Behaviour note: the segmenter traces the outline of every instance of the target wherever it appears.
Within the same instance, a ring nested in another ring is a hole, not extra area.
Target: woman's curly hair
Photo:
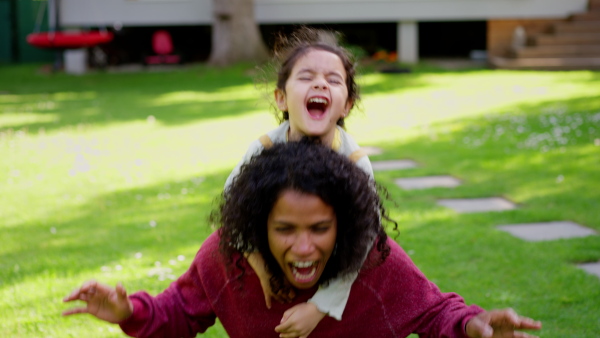
[[[375,241],[381,262],[387,257],[390,249],[386,242],[387,236],[381,223],[382,218],[389,221],[373,180],[361,169],[346,157],[320,144],[316,141],[305,138],[301,141],[276,144],[256,155],[246,164],[242,166],[240,173],[223,193],[219,208],[212,213],[211,218],[215,224],[220,224],[220,248],[227,261],[227,266],[241,269],[239,277],[244,274],[242,253],[259,252],[264,259],[268,270],[272,273],[271,285],[276,294],[285,283],[283,273],[271,252],[268,244],[267,223],[268,217],[275,203],[284,191],[289,189],[308,194],[316,195],[333,208],[337,219],[337,235],[335,252],[330,258],[319,281],[319,285],[325,284],[335,277],[357,271],[361,268],[367,252]]]

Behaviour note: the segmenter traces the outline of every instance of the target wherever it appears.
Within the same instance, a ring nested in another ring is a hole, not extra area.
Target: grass
[[[0,337],[122,337],[119,328],[85,316],[64,318],[59,315],[66,307],[60,300],[83,281],[94,278],[111,285],[121,280],[130,291],[142,289],[157,294],[185,270],[205,237],[214,229],[205,221],[229,173],[250,142],[276,125],[264,96],[266,89],[257,90],[247,66],[218,70],[197,66],[166,73],[64,75],[37,73],[35,66],[0,67],[0,308]],[[494,228],[501,224],[559,220],[571,220],[600,232],[600,72],[518,72],[479,70],[447,71],[421,65],[412,74],[388,75],[366,72],[361,78],[363,103],[348,121],[348,129],[361,145],[375,145],[385,150],[371,160],[410,158],[421,164],[417,169],[376,173],[376,179],[387,187],[397,205],[390,204],[391,215],[401,223],[398,240],[424,272],[445,291],[456,291],[468,301],[489,308],[514,307],[518,312],[543,321],[542,337],[595,337],[600,330],[600,279],[577,268],[575,263],[600,261],[600,238],[594,237],[534,243],[522,241]],[[503,196],[520,205],[517,210],[474,214],[457,214],[434,204],[437,198]],[[393,185],[393,178],[447,173],[464,181],[459,188],[405,191]],[[227,336],[218,324],[207,332],[208,337]]]

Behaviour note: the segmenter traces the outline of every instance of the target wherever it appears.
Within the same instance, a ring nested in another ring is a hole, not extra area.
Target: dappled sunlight
[[[36,123],[54,123],[60,120],[59,114],[40,113],[14,112],[10,112],[10,110],[5,110],[4,114],[0,114],[0,133],[3,127],[4,128],[20,127]]]
[[[219,101],[231,102],[237,100],[253,100],[260,101],[256,91],[252,85],[246,85],[223,89],[216,92],[184,91],[166,93],[148,101],[148,105],[153,106],[163,106],[177,104],[201,103],[210,102],[221,102]]]
[[[60,318],[59,312],[70,307],[59,300],[83,281],[93,278],[112,285],[122,280],[129,291],[144,289],[155,295],[187,269],[202,242],[214,229],[207,219],[223,189],[225,179],[253,141],[278,125],[263,97],[242,71],[199,70],[177,74],[98,74],[67,78],[36,78],[13,89],[6,79],[0,101],[0,226],[3,245],[0,249],[0,311],[8,320],[1,330],[23,336],[79,336],[86,331],[91,336],[121,336],[119,329],[86,317]],[[569,260],[600,258],[597,238],[551,243],[524,244],[495,229],[495,225],[560,218],[575,221],[600,231],[600,216],[596,213],[600,178],[600,75],[596,72],[511,72],[483,71],[395,74],[365,74],[359,80],[364,89],[363,112],[355,110],[347,121],[347,130],[362,145],[375,145],[385,150],[376,159],[412,159],[420,165],[416,168],[375,173],[378,183],[385,185],[396,204],[386,202],[391,218],[398,222],[399,233],[388,231],[424,269],[449,290],[467,294],[473,302],[491,306],[529,306],[550,313],[560,313],[564,306],[555,301],[575,293],[578,304],[568,303],[572,311],[564,320],[584,316],[597,306],[597,279],[578,277],[580,272],[567,266]],[[519,204],[516,210],[495,213],[461,214],[435,204],[439,198],[486,197],[498,194]],[[459,178],[463,184],[453,189],[404,190],[394,184],[394,179],[444,174]],[[564,270],[556,278],[552,275],[557,264]],[[525,294],[540,292],[524,305]],[[561,278],[577,286],[564,288]],[[550,318],[551,326],[561,324]]]
[[[53,101],[63,102],[64,101],[90,100],[98,98],[98,93],[93,91],[86,91],[84,92],[58,92],[50,93],[28,94],[6,94],[0,95],[0,105],[10,103],[16,104],[19,103],[30,103],[39,101],[36,105],[44,103],[50,108],[54,108]]]
[[[365,115],[355,114],[348,120],[351,132],[365,142],[383,142],[392,135],[402,136],[407,130],[417,127],[426,127],[433,124],[466,118],[497,114],[523,104],[539,104],[567,99],[583,99],[597,96],[600,89],[600,79],[590,84],[582,80],[594,80],[599,78],[592,72],[559,73],[555,75],[551,73],[544,73],[540,75],[495,73],[464,74],[458,77],[453,74],[415,74],[422,85],[415,88],[398,87],[394,96],[387,92],[365,94],[362,104],[365,108]],[[385,80],[382,74],[365,77],[367,84]],[[578,80],[582,82],[572,82],[568,79]]]

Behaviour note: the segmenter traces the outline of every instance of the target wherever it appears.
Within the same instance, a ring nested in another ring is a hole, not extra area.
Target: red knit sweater
[[[246,273],[241,281],[227,272],[223,259],[219,252],[219,236],[214,232],[203,244],[188,271],[159,295],[153,297],[144,292],[139,292],[129,296],[134,305],[134,314],[119,325],[127,335],[138,337],[193,337],[213,325],[217,316],[230,337],[279,337],[274,329],[279,323],[285,310],[301,302],[305,302],[316,292],[316,288],[298,291],[294,302],[290,304],[280,304],[274,301],[271,309],[266,308],[260,283],[256,275],[245,261]],[[476,306],[466,306],[461,297],[453,293],[441,293],[435,284],[427,280],[397,243],[388,239],[392,254],[378,267],[363,269],[354,283],[341,322],[326,316],[317,326],[309,338],[326,337],[405,337],[412,333],[418,333],[423,337],[465,337],[464,328],[469,319],[484,310]]]

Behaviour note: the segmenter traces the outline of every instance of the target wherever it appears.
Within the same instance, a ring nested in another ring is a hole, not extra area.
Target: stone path
[[[576,265],[580,268],[589,273],[597,276],[600,277],[600,260],[599,262],[593,263],[587,263]]]
[[[452,199],[441,199],[437,201],[438,205],[444,206],[452,209],[459,213],[487,212],[492,211],[498,211],[511,210],[516,208],[515,204],[501,197],[489,197],[487,198]]]
[[[417,163],[411,160],[391,160],[389,161],[384,161],[372,162],[372,166],[374,171],[394,170],[398,170],[409,169],[418,167]]]
[[[431,176],[423,177],[401,178],[395,180],[395,183],[402,188],[406,190],[425,189],[438,187],[451,188],[459,186],[461,182],[457,179],[451,176],[443,175],[445,176]]]
[[[554,222],[533,223],[502,225],[497,227],[499,229],[508,232],[514,236],[530,242],[573,238],[580,237],[584,237],[597,234],[594,230],[582,226],[576,223],[568,221],[556,221]]]
[[[497,228],[523,240],[531,242],[567,239],[597,235],[596,231],[569,221],[554,221],[549,222],[514,224],[499,225]],[[492,212],[498,212],[515,209],[517,205],[501,197],[484,197],[486,198],[438,199],[437,204],[451,209],[459,213]],[[405,178],[398,178],[394,180],[395,184],[405,190],[440,188],[454,188],[461,184],[461,180],[449,175],[417,177]],[[419,167],[415,161],[407,159],[372,161],[373,171],[407,170]],[[576,265],[580,268],[600,278],[600,261],[595,263],[587,263]],[[364,147],[369,155],[378,155],[384,153],[380,148],[372,147]]]

